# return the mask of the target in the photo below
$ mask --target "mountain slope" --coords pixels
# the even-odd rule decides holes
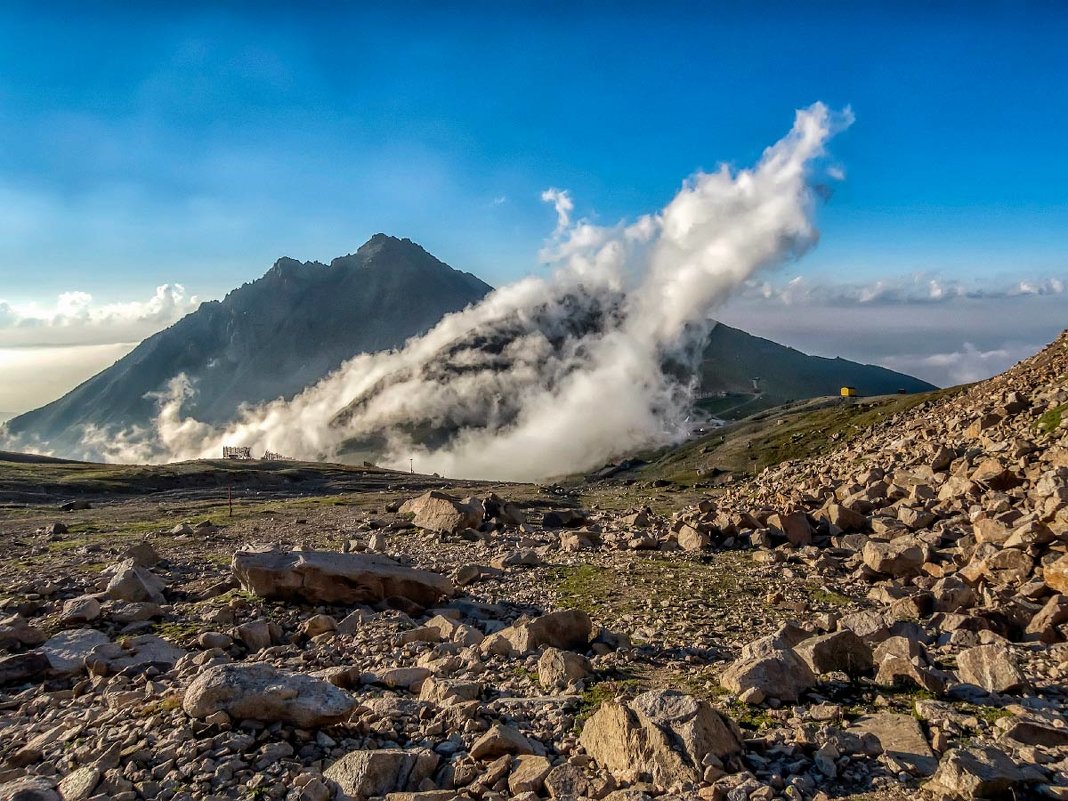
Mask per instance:
[[[861,396],[892,394],[903,388],[908,393],[932,391],[936,387],[919,379],[878,366],[861,364],[844,359],[813,356],[717,322],[710,335],[700,369],[700,391],[707,396],[702,405],[713,413],[732,418],[802,399],[838,394],[842,386],[854,386]],[[753,387],[753,379],[758,379],[756,392]]]
[[[292,396],[357,353],[398,347],[410,337],[428,330],[446,314],[461,309],[485,296],[492,288],[469,273],[454,270],[412,242],[377,234],[351,255],[335,259],[328,265],[282,258],[261,278],[229,293],[222,301],[210,301],[166,330],[146,339],[134,351],[58,400],[8,422],[10,434],[39,438],[59,453],[79,453],[78,432],[82,426],[126,428],[147,425],[155,415],[156,401],[150,394],[160,391],[172,377],[183,372],[196,383],[197,395],[186,402],[185,411],[202,420],[219,424],[232,418],[239,405]]]

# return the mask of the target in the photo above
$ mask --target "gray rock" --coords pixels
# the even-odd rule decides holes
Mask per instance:
[[[382,796],[390,792],[415,790],[423,781],[431,776],[438,765],[439,757],[431,751],[423,749],[419,750],[384,749],[352,751],[340,758],[324,771],[324,777],[336,783],[343,792],[361,801],[372,796]]]
[[[678,783],[700,781],[704,773],[704,761],[709,754],[722,761],[740,752],[741,743],[738,729],[705,701],[671,690],[651,690],[626,703],[614,701],[604,702],[585,724],[580,737],[581,744],[602,769],[618,779],[632,780],[636,777],[648,777],[661,786],[669,787]]]
[[[62,674],[76,673],[84,669],[86,657],[96,648],[109,643],[110,639],[105,633],[92,629],[76,629],[62,632],[44,643],[41,649],[55,672]]]
[[[309,676],[280,670],[263,663],[225,664],[208,668],[192,682],[185,692],[183,708],[191,717],[204,718],[221,711],[238,720],[279,721],[306,728],[311,728],[333,724],[346,718],[356,704],[351,696],[326,681]]]
[[[1006,753],[992,746],[976,746],[968,748],[950,750],[943,755],[936,773],[923,787],[938,799],[1011,798],[1026,785],[1026,775]]]
[[[813,673],[820,674],[834,672],[842,672],[852,676],[868,674],[873,670],[873,662],[872,649],[852,631],[846,629],[841,631],[807,639],[796,646],[794,650],[806,663]]]
[[[878,740],[884,754],[889,756],[902,765],[912,774],[918,776],[929,776],[935,772],[938,763],[916,719],[910,715],[883,712],[874,715],[864,716],[854,721],[848,731],[859,736],[872,735]]]
[[[1014,656],[1008,647],[1002,644],[979,645],[963,651],[957,657],[957,672],[962,682],[979,686],[991,693],[1010,693],[1026,688],[1028,684],[1026,677],[1017,665]]]

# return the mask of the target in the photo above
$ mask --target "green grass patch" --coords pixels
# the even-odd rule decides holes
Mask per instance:
[[[1041,414],[1034,424],[1037,431],[1044,435],[1049,435],[1056,431],[1060,428],[1065,412],[1068,412],[1068,404],[1064,404]]]

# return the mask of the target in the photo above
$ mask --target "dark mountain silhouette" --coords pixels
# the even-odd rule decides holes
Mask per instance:
[[[184,373],[195,382],[197,393],[185,403],[184,411],[201,420],[219,424],[232,419],[240,403],[254,404],[296,394],[354,355],[401,346],[408,338],[428,330],[449,312],[458,311],[484,297],[492,288],[473,275],[449,267],[409,240],[376,234],[353,254],[335,259],[328,265],[281,257],[264,276],[229,293],[222,301],[207,302],[169,328],[145,340],[128,355],[56,401],[9,421],[10,434],[36,436],[58,453],[77,453],[80,429],[88,424],[102,428],[150,425],[158,406],[151,394],[158,392],[177,374]]]

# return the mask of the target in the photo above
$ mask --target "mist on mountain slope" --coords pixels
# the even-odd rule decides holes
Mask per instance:
[[[691,176],[664,209],[612,227],[571,221],[572,201],[566,191],[548,190],[544,198],[556,204],[559,225],[542,255],[556,268],[549,278],[529,277],[493,292],[480,303],[452,315],[399,350],[360,355],[291,400],[242,409],[235,423],[218,427],[183,415],[183,404],[197,389],[182,375],[176,376],[159,398],[160,409],[152,430],[85,432],[114,461],[155,461],[218,456],[222,445],[247,445],[300,458],[334,458],[362,447],[373,449],[380,463],[407,468],[411,458],[419,470],[452,476],[533,479],[582,470],[626,451],[681,439],[692,396],[693,368],[711,324],[708,315],[753,273],[803,255],[819,238],[814,223],[819,167],[829,138],[852,122],[850,111],[835,113],[819,103],[798,112],[790,133],[766,151],[755,168],[734,171],[726,166]]]

